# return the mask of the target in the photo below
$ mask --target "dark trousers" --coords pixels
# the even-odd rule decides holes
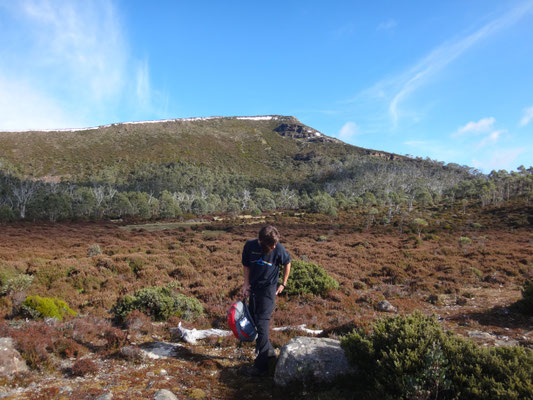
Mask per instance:
[[[259,289],[253,289],[250,297],[249,308],[256,326],[258,334],[256,341],[256,352],[257,356],[254,363],[255,367],[261,370],[266,370],[268,367],[268,360],[269,354],[274,354],[274,350],[269,338],[269,325],[271,316],[274,309],[277,285],[275,284]]]

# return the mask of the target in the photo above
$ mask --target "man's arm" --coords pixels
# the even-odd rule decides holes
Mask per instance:
[[[242,290],[242,294],[243,298],[247,298],[249,294],[250,290],[249,276],[250,274],[250,268],[243,265],[244,284]]]
[[[282,284],[278,287],[276,291],[276,295],[280,294],[285,288],[286,285],[290,274],[291,267],[291,263],[289,262],[288,264],[284,265],[284,269],[283,276]]]

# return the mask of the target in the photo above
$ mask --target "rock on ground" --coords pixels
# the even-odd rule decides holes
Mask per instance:
[[[28,368],[25,362],[22,358],[17,350],[15,349],[13,339],[9,338],[0,338],[0,376],[11,376],[15,375],[19,373],[28,371]]]
[[[164,389],[160,389],[162,390],[158,390],[154,395],[154,400],[178,400],[178,399],[173,393],[168,390]]]
[[[386,300],[385,300],[378,302],[377,308],[379,311],[386,312],[395,313],[397,312],[397,308],[392,305],[391,303]]]
[[[274,378],[275,383],[280,386],[286,386],[292,382],[313,383],[331,383],[335,378],[353,371],[349,365],[343,350],[340,346],[340,342],[333,339],[323,338],[297,337],[290,340],[282,349],[276,367]]]

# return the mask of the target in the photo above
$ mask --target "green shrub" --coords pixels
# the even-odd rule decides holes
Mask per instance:
[[[372,332],[357,330],[342,339],[341,344],[349,361],[358,367],[360,381],[369,385],[369,389],[381,398],[466,399],[525,399],[530,397],[533,392],[533,352],[520,346],[510,347],[482,348],[473,342],[445,332],[434,317],[423,316],[419,311],[407,316],[398,316],[378,321],[373,326]]]
[[[112,310],[117,320],[123,322],[130,312],[137,310],[149,316],[154,320],[159,321],[166,321],[171,317],[175,316],[188,320],[192,320],[203,314],[203,307],[199,301],[193,297],[188,297],[169,288],[165,287],[152,287],[139,290],[132,295],[127,295],[120,298]]]
[[[465,248],[471,245],[472,244],[472,240],[470,238],[466,237],[460,237],[458,240],[459,247],[461,248]]]
[[[34,318],[55,318],[62,321],[65,316],[75,316],[77,313],[70,308],[67,303],[62,300],[55,298],[35,296],[28,296],[21,307],[21,312],[27,316]]]
[[[13,221],[17,218],[16,217],[13,211],[9,206],[5,205],[0,205],[0,222],[9,222]]]
[[[99,245],[98,244],[94,244],[90,246],[87,251],[87,257],[91,258],[91,257],[102,254],[102,251]]]
[[[519,311],[525,314],[533,315],[533,280],[528,280],[524,285],[522,292],[523,298],[515,303]]]
[[[326,271],[320,266],[311,262],[307,262],[299,260],[294,260],[291,264],[291,276],[284,291],[288,295],[312,294],[319,295],[327,293],[329,290],[338,288],[338,282],[328,275]]]
[[[423,229],[428,226],[428,222],[421,218],[415,218],[412,223],[414,227],[418,234],[418,237],[420,237]]]
[[[0,288],[0,295],[7,295],[11,293],[20,292],[24,291],[30,287],[34,277],[26,274],[20,274],[16,276],[5,281]]]

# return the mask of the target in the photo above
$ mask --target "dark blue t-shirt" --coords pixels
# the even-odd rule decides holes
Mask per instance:
[[[279,275],[279,267],[290,263],[290,256],[281,243],[277,243],[273,251],[264,255],[258,239],[254,239],[246,242],[242,254],[242,264],[250,269],[249,280],[252,290],[259,289],[277,283]]]

